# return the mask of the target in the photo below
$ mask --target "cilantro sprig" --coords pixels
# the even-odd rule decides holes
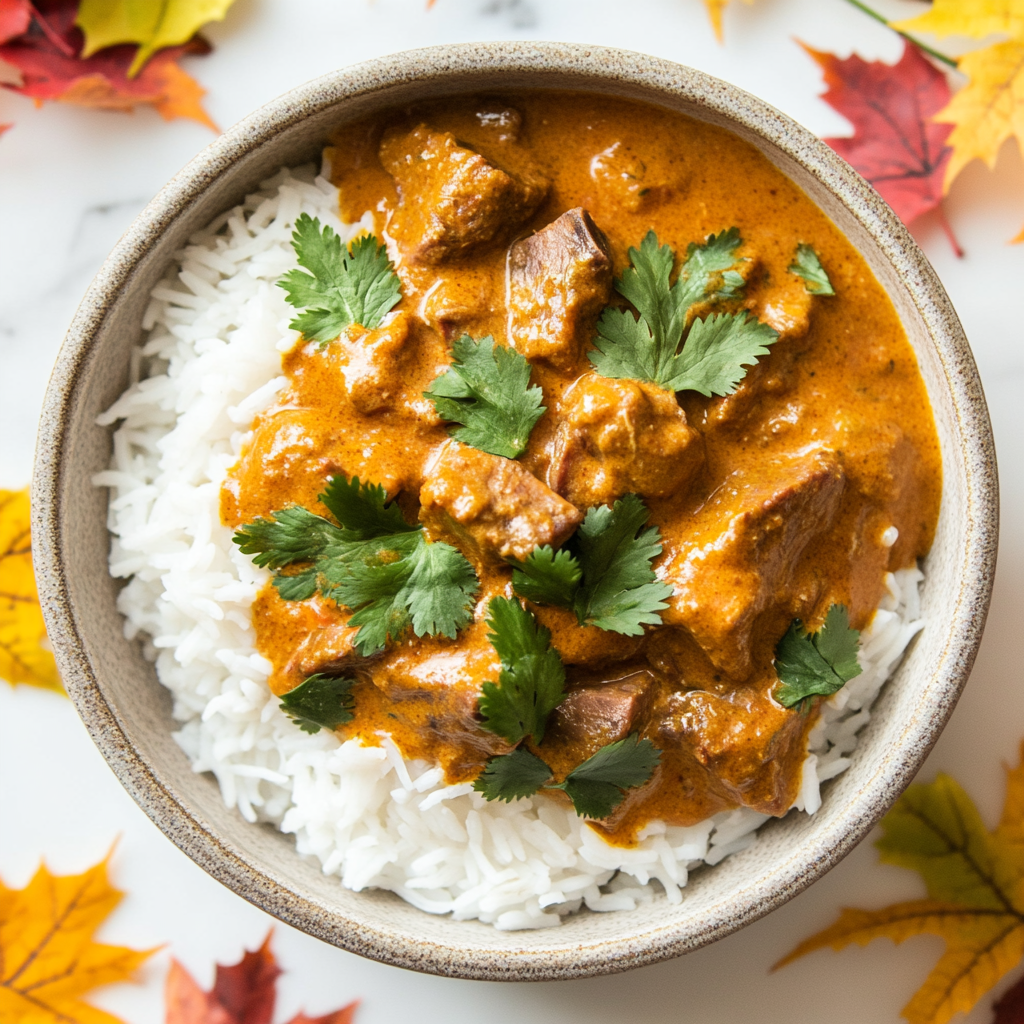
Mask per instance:
[[[542,742],[548,717],[565,698],[565,669],[552,645],[550,631],[539,624],[533,614],[525,609],[518,600],[496,597],[489,602],[487,623],[491,631],[487,636],[502,662],[498,682],[483,683],[479,706],[483,728],[500,736],[512,745],[530,737],[536,745]]]
[[[356,680],[345,677],[332,677],[321,672],[306,678],[301,684],[282,696],[280,703],[281,709],[302,731],[313,734],[319,732],[322,727],[333,730],[353,719],[354,697],[350,691]]]
[[[779,703],[788,708],[801,704],[813,696],[831,696],[863,671],[858,661],[860,632],[850,627],[847,609],[842,605],[831,605],[820,631],[808,634],[799,618],[794,620],[776,648],[775,667],[781,683],[772,694]]]
[[[514,562],[513,587],[518,595],[539,604],[549,604],[573,610],[580,624],[633,636],[641,635],[645,624],[656,625],[661,623],[660,611],[667,607],[666,601],[673,591],[671,585],[658,582],[650,562],[663,551],[657,526],[642,529],[649,519],[650,512],[638,495],[628,494],[610,506],[599,506],[590,509],[580,527],[564,548],[556,553],[548,546],[535,548],[524,562]]]
[[[301,332],[305,338],[323,345],[336,338],[353,323],[373,330],[401,299],[400,281],[383,247],[373,235],[361,236],[346,247],[333,229],[307,214],[301,214],[296,221],[291,241],[299,263],[306,271],[294,269],[285,274],[278,283],[285,291],[290,304],[304,311],[290,322],[290,327]]]
[[[599,320],[596,350],[588,356],[599,374],[612,378],[629,378],[647,381],[672,391],[695,390],[707,396],[731,394],[747,372],[778,338],[777,331],[747,313],[719,313],[704,320],[696,319],[687,331],[687,319],[694,304],[739,298],[745,280],[733,267],[742,262],[735,254],[742,240],[735,227],[698,245],[691,243],[675,284],[669,284],[675,257],[670,245],[660,245],[653,230],[646,235],[639,248],[629,249],[631,265],[616,282],[616,289],[637,309],[638,317],[625,309],[608,306]]]
[[[821,263],[816,251],[809,245],[801,243],[798,247],[794,256],[794,262],[788,269],[792,273],[803,279],[806,291],[811,295],[832,296],[836,294],[828,276]]]
[[[319,498],[336,520],[336,524],[299,506],[284,509],[239,528],[232,539],[257,565],[277,571],[273,582],[283,600],[296,601],[310,598],[317,592],[354,612],[349,625],[359,627],[355,642],[356,651],[365,658],[411,627],[416,636],[440,634],[452,638],[469,622],[478,580],[469,562],[457,549],[441,542],[428,542],[420,524],[409,524],[381,486],[339,475],[332,477]]]
[[[605,818],[622,802],[628,789],[645,784],[651,777],[662,753],[649,741],[632,734],[624,739],[608,744],[570,772],[561,784],[554,782],[552,770],[540,757],[522,748],[490,759],[483,771],[474,783],[474,789],[488,800],[510,801],[532,795],[543,789],[561,789],[568,795],[577,813],[591,819]]]
[[[541,403],[543,395],[541,387],[529,386],[531,367],[522,354],[503,346],[495,346],[493,338],[488,336],[476,342],[468,335],[462,335],[452,346],[453,361],[449,369],[435,380],[425,394],[433,403],[438,414],[442,419],[463,425],[451,429],[452,436],[463,443],[494,455],[515,459],[526,451],[532,428],[546,410]]]

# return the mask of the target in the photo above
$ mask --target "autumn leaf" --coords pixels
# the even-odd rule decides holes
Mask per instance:
[[[14,684],[23,683],[63,692],[52,653],[42,645],[46,642],[46,632],[35,584],[31,556],[29,495],[26,489],[21,491],[0,490],[0,678]]]
[[[27,32],[0,45],[0,59],[14,66],[21,73],[21,84],[3,83],[6,88],[39,101],[52,100],[97,108],[128,112],[140,105],[151,105],[167,120],[185,116],[217,130],[200,103],[205,91],[176,62],[183,56],[210,53],[210,45],[198,37],[183,45],[166,48],[155,54],[135,78],[127,77],[137,49],[131,45],[109,47],[85,59],[79,57],[84,39],[76,25],[77,0],[37,0]]]
[[[966,164],[976,158],[983,160],[990,168],[994,167],[1001,145],[1011,136],[1016,137],[1019,145],[1024,143],[1024,40],[1011,40],[965,54],[958,61],[958,67],[970,80],[935,117],[936,121],[955,126],[948,140],[953,149],[953,155],[946,170],[945,185],[947,189]]]
[[[213,988],[208,992],[203,990],[187,970],[176,960],[172,960],[165,991],[166,1024],[271,1024],[276,998],[276,983],[281,971],[270,948],[271,932],[257,951],[246,951],[238,964],[227,966],[217,964]],[[288,1024],[352,1024],[358,1002],[353,1002],[343,1008],[312,1019],[300,1011]]]
[[[890,23],[898,32],[929,33],[940,37],[958,35],[981,39],[997,34],[1021,35],[1024,31],[1024,0],[935,0],[930,10],[916,17]]]
[[[822,68],[828,89],[822,97],[855,126],[852,138],[828,138],[824,140],[872,184],[906,224],[941,205],[944,178],[953,150],[945,143],[952,129],[931,119],[949,101],[950,89],[945,75],[924,58],[916,46],[906,44],[901,59],[893,66],[880,61],[866,62],[855,54],[844,60],[801,44]]]
[[[140,951],[93,942],[94,934],[123,896],[109,884],[106,859],[79,875],[55,876],[42,864],[26,887],[20,890],[9,889],[0,880],[0,1019],[6,1024],[121,1024],[120,1019],[83,1001],[82,997],[96,987],[127,980],[155,950]]]
[[[208,22],[223,20],[234,0],[164,0],[161,4],[150,0],[80,0],[76,23],[86,36],[81,56],[86,59],[101,49],[120,44],[138,44],[138,50],[127,74],[127,78],[134,78],[152,55],[160,49],[185,44]]]
[[[722,17],[724,9],[728,4],[730,0],[705,0],[705,4],[708,10],[709,16],[719,42],[723,42],[723,26]],[[755,0],[744,0],[748,5],[753,3]]]
[[[32,7],[28,0],[0,0],[0,44],[23,34],[28,30],[32,17]]]
[[[808,953],[827,947],[837,950],[854,943],[862,946],[876,938],[886,937],[898,943],[918,934],[934,934],[946,940],[945,952],[901,1014],[912,1024],[945,1024],[956,1012],[967,1012],[1005,974],[1024,958],[1024,743],[1019,766],[1007,772],[1007,793],[1001,820],[994,832],[987,831],[973,802],[955,780],[942,774],[933,783],[912,785],[882,821],[883,837],[876,843],[883,861],[918,871],[925,883],[929,898],[892,905],[876,911],[843,908],[837,923],[803,942],[775,965],[774,970]]]

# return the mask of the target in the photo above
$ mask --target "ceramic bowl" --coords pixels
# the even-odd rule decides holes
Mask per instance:
[[[726,936],[784,903],[835,865],[865,836],[914,776],[954,708],[978,649],[990,596],[997,540],[997,486],[992,434],[976,367],[954,310],[927,259],[878,194],[824,143],[778,111],[733,86],[682,66],[632,52],[567,44],[499,43],[451,46],[402,53],[336,72],[286,93],[221,136],[170,182],[136,220],[100,270],[74,319],[49,385],[41,422],[33,487],[33,548],[42,604],[62,677],[91,735],[122,784],[169,838],[220,882],[282,920],[339,947],[395,965],[443,975],[482,979],[566,979],[620,971],[679,955]],[[644,100],[730,129],[759,148],[821,207],[858,248],[894,302],[920,362],[941,438],[945,486],[937,537],[928,560],[924,604],[929,624],[882,697],[846,772],[825,787],[824,804],[813,818],[799,813],[766,825],[753,847],[693,876],[680,907],[658,898],[631,912],[579,913],[554,930],[503,933],[483,924],[427,915],[387,892],[352,893],[296,853],[291,837],[252,824],[225,808],[212,775],[195,775],[173,739],[170,697],[135,644],[125,641],[115,603],[118,585],[107,572],[106,492],[89,481],[109,463],[112,438],[94,420],[127,386],[130,349],[138,339],[147,296],[187,237],[283,166],[316,158],[331,128],[382,108],[452,93],[524,87],[576,89]]]

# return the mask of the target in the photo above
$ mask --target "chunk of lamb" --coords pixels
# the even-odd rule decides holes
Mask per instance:
[[[380,161],[395,181],[401,201],[389,228],[404,255],[415,262],[434,264],[462,257],[475,250],[501,241],[533,214],[547,195],[550,183],[532,169],[520,174],[506,171],[487,161],[481,154],[458,144],[452,134],[434,131],[422,124],[411,130],[392,130],[386,133],[380,147]]]
[[[420,517],[430,538],[455,542],[480,565],[506,558],[524,560],[537,545],[559,545],[567,539],[582,520],[582,513],[552,491],[517,462],[480,451],[451,441],[429,469],[420,493]]]
[[[404,360],[410,325],[404,313],[398,312],[388,315],[377,329],[369,330],[359,325],[353,325],[341,337],[328,356],[336,361],[352,406],[360,413],[373,414],[391,407],[405,383]]]
[[[557,413],[559,421],[548,471],[548,485],[580,508],[610,503],[627,492],[647,497],[664,497],[678,492],[690,482],[705,460],[702,438],[690,425],[674,394],[649,383],[585,374],[569,388]]]
[[[715,666],[734,678],[745,678],[751,670],[751,635],[757,616],[771,605],[790,607],[800,603],[794,589],[795,572],[801,555],[812,541],[830,529],[838,513],[846,479],[835,452],[819,448],[807,455],[765,462],[750,471],[737,471],[720,486],[683,532],[667,539],[668,557],[658,575],[675,588],[662,621],[686,628]]]
[[[699,690],[671,694],[656,707],[657,733],[650,738],[663,750],[681,749],[692,756],[695,771],[707,774],[707,784],[725,798],[767,815],[781,815],[790,807],[800,788],[801,774],[799,767],[806,754],[806,733],[813,719],[796,711],[782,708],[757,688],[744,688],[727,695],[718,695]]]
[[[593,321],[608,302],[612,289],[612,266],[607,239],[584,209],[576,208],[568,211],[538,232],[512,245],[508,259],[510,336],[513,347],[529,359],[544,359],[563,369],[570,368],[579,358]]]

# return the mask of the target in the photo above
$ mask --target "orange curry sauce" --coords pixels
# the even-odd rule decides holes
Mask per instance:
[[[853,246],[806,196],[753,147],[729,132],[652,106],[592,95],[536,91],[453,99],[347,126],[328,151],[346,222],[370,213],[401,279],[404,298],[379,329],[354,328],[325,347],[302,342],[282,360],[290,385],[255,423],[252,438],[222,490],[222,520],[232,528],[295,503],[327,516],[316,497],[334,472],[382,484],[414,522],[425,480],[449,434],[423,393],[450,362],[449,343],[464,332],[524,351],[547,408],[520,463],[541,482],[582,508],[639,490],[664,541],[654,570],[676,588],[661,625],[637,639],[578,625],[570,612],[531,605],[567,666],[570,698],[554,716],[539,752],[560,777],[607,742],[638,731],[663,751],[660,768],[598,827],[612,842],[628,844],[651,818],[685,826],[735,805],[782,815],[798,793],[808,730],[817,717],[775,703],[774,648],[795,616],[817,628],[831,603],[846,603],[854,627],[864,628],[883,594],[885,572],[913,565],[931,545],[942,491],[939,447],[925,386],[892,303]],[[677,270],[689,244],[735,226],[741,232],[746,288],[739,304],[779,330],[780,338],[730,397],[714,398],[595,377],[586,355],[603,302],[579,308],[574,337],[551,343],[558,324],[512,311],[509,245],[582,207],[604,235],[616,278],[649,229],[675,250]],[[474,622],[455,639],[402,637],[372,659],[352,661],[348,612],[321,598],[289,603],[268,583],[252,607],[258,649],[275,665],[271,685],[278,695],[339,664],[356,677],[355,719],[338,733],[374,744],[385,729],[406,755],[442,764],[450,783],[475,778],[487,758],[510,748],[478,724],[476,704],[482,682],[497,679],[499,666],[483,621],[492,595],[512,596],[510,567],[462,545],[482,579]],[[491,242],[428,250],[421,240],[432,201],[415,202],[413,172],[397,184],[391,173],[413,148],[443,145],[471,149],[522,185]],[[799,243],[813,245],[833,284],[835,297],[812,297],[789,268]],[[465,464],[466,487],[485,485],[472,456]],[[887,547],[882,535],[894,525],[899,540]]]

